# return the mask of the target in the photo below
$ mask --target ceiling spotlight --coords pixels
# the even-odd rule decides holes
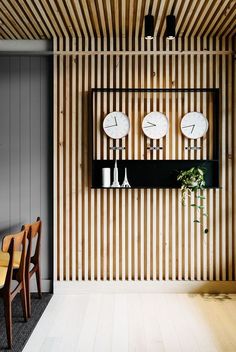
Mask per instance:
[[[173,15],[168,15],[166,18],[166,36],[168,40],[173,40],[175,37],[175,16]]]
[[[145,18],[145,39],[149,40],[153,39],[154,33],[154,16],[150,15],[146,15]]]

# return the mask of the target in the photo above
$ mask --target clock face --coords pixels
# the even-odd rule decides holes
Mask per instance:
[[[206,133],[208,129],[208,121],[206,117],[201,113],[197,112],[190,112],[183,116],[183,117],[181,121],[181,130],[184,135],[188,138],[193,139],[197,139],[203,137]]]
[[[167,134],[168,130],[168,120],[166,116],[162,113],[158,112],[151,112],[144,117],[142,124],[142,129],[145,135],[150,138],[153,139],[159,139],[163,137]]]
[[[128,116],[121,112],[113,111],[106,116],[103,121],[103,128],[106,134],[111,138],[115,139],[119,139],[125,137],[129,132],[130,128],[130,124]]]

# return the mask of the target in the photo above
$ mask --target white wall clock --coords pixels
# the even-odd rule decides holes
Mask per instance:
[[[145,116],[142,122],[142,129],[145,135],[150,138],[153,139],[159,139],[163,137],[167,134],[168,130],[168,120],[166,116],[163,113],[159,112],[151,112]]]
[[[124,137],[129,133],[130,127],[130,122],[128,116],[121,112],[116,111],[112,111],[114,112],[111,112],[104,118],[103,123],[103,128],[106,134],[111,138],[115,139],[119,139]]]
[[[202,113],[198,112],[190,112],[183,116],[183,117],[181,121],[181,130],[185,137],[192,139],[197,139],[203,137],[206,133],[208,129],[208,121],[207,119]]]

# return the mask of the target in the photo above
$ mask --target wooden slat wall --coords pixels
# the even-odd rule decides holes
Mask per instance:
[[[80,37],[84,38],[105,37],[114,38],[116,41],[123,42],[125,37],[136,38],[140,37],[144,35],[144,16],[149,13],[153,14],[155,26],[154,35],[164,37],[166,22],[166,16],[172,13],[176,16],[176,30],[178,36],[189,37],[198,37],[231,36],[235,34],[235,24],[236,2],[232,0],[193,0],[189,1],[177,0],[101,0],[92,0],[94,1],[83,0],[1,0],[0,13],[0,38],[7,39],[35,39],[57,37],[63,36],[68,37]],[[132,46],[136,46],[135,40]]]
[[[132,57],[124,55],[56,55],[54,61],[54,104],[55,206],[54,210],[55,228],[55,279],[60,280],[227,280],[236,279],[235,217],[233,215],[236,203],[235,178],[236,159],[234,155],[236,127],[235,105],[232,100],[235,95],[235,62],[232,55],[211,55],[192,52],[192,55],[133,55]],[[206,234],[194,223],[194,211],[181,205],[181,192],[177,190],[96,190],[90,189],[91,179],[91,172],[89,164],[91,142],[88,138],[89,121],[88,98],[91,87],[219,87],[221,91],[221,189],[204,190],[209,217],[205,221],[210,233]],[[140,126],[134,124],[128,140],[126,152],[110,152],[108,148],[112,143],[99,133],[95,136],[96,156],[103,158],[121,157],[168,158],[196,157],[206,158],[210,145],[206,139],[202,142],[205,147],[200,151],[188,153],[184,148],[184,138],[177,138],[176,129],[181,115],[194,109],[209,115],[211,108],[206,96],[192,95],[189,100],[184,96],[179,95],[177,101],[169,94],[170,99],[164,99],[164,93],[158,101],[148,95],[145,103],[135,95],[133,100],[121,99],[115,93],[109,100],[102,93],[95,102],[96,114],[116,108],[141,118],[147,110],[167,111],[168,116],[172,110],[172,123],[166,142],[166,146],[162,153],[155,152],[151,155],[147,153]],[[154,49],[179,50],[202,50],[201,38],[179,40],[168,45],[164,39],[158,39],[151,44]],[[93,39],[84,42],[80,39],[66,40],[54,40],[54,51],[66,48],[70,50],[91,46],[92,50],[100,50],[102,45],[107,48],[107,40]],[[230,42],[207,39],[207,44],[211,50],[232,50]],[[116,45],[117,50],[132,50],[132,42],[121,42],[122,48]],[[143,50],[147,44],[142,39],[136,49]],[[110,40],[110,51],[114,48]],[[116,145],[123,145],[120,140]]]

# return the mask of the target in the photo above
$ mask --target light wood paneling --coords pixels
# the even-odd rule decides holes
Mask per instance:
[[[136,46],[132,38],[140,37],[144,35],[144,16],[149,13],[153,14],[155,27],[154,35],[163,37],[165,33],[166,23],[166,16],[172,13],[176,16],[176,25],[177,35],[181,37],[199,36],[212,37],[216,36],[220,37],[225,36],[229,37],[235,34],[236,3],[232,0],[195,0],[189,1],[175,0],[137,0],[133,1],[119,0],[96,0],[92,1],[80,0],[2,0],[0,11],[1,20],[0,27],[0,38],[9,39],[17,38],[32,39],[49,38],[57,36],[91,38],[95,38],[103,37],[114,38],[116,47],[120,46],[122,51],[126,43],[126,38],[129,38],[130,49]]]
[[[232,55],[212,55],[196,53],[183,55],[175,53],[171,55],[136,55],[132,57],[108,55],[80,55],[58,56],[55,76],[59,77],[55,110],[58,122],[55,126],[55,152],[58,158],[55,176],[58,182],[57,195],[58,210],[56,216],[58,226],[55,233],[57,240],[56,254],[59,258],[56,279],[61,280],[138,280],[227,280],[236,279],[234,242],[235,220],[233,216],[235,201],[234,185],[235,161],[232,157],[233,143],[235,130],[233,104],[234,89],[233,74],[235,70]],[[219,87],[221,91],[221,124],[220,128],[221,150],[221,188],[206,190],[206,204],[209,215],[205,222],[210,231],[206,235],[198,226],[193,224],[194,212],[187,207],[182,207],[180,190],[91,190],[91,174],[89,161],[91,157],[91,142],[88,138],[90,108],[89,103],[89,92],[92,87],[107,87],[115,87]],[[211,153],[211,143],[206,139],[200,142],[188,142],[178,134],[179,119],[185,113],[194,109],[201,111],[211,120],[212,110],[211,98],[204,94],[194,93],[187,97],[184,93],[175,97],[171,94],[162,93],[157,100],[153,94],[141,94],[129,99],[122,92],[122,99],[116,93],[108,98],[106,94],[100,93],[94,101],[95,115],[100,118],[109,111],[116,109],[122,110],[141,122],[143,115],[150,110],[155,109],[166,112],[171,118],[171,127],[167,138],[163,143],[164,149],[161,153],[147,151],[145,141],[139,124],[132,124],[130,135],[126,142],[127,150],[120,152],[110,150],[108,146],[113,146],[113,141],[108,140],[100,130],[95,134],[96,158],[102,158],[182,158],[208,158]],[[180,41],[178,43],[178,49],[189,51],[200,46],[200,41]],[[202,150],[190,152],[185,149],[186,142],[195,146],[202,146]],[[217,43],[216,49],[226,50],[224,43],[211,40],[209,44],[210,48]],[[100,50],[100,41],[92,40],[91,47]],[[162,49],[165,43],[160,39],[153,45]],[[170,50],[176,50],[175,46],[171,44]],[[73,47],[80,46],[76,40]],[[54,51],[59,49],[56,41]],[[209,129],[208,139],[213,134]],[[76,183],[74,179],[73,173],[76,173]],[[78,77],[75,83],[73,76]],[[76,253],[72,254],[75,246]],[[65,42],[60,45],[66,47]],[[74,257],[78,258],[74,264]],[[121,146],[122,142],[115,143]]]

